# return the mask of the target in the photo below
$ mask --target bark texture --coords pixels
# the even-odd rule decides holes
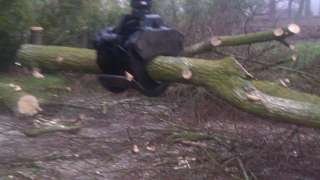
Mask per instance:
[[[18,58],[21,64],[27,67],[32,68],[36,67],[46,71],[52,72],[61,71],[69,71],[87,73],[95,73],[99,72],[95,61],[96,57],[96,52],[92,50],[81,48],[75,48],[56,46],[27,45],[22,46],[18,53]]]

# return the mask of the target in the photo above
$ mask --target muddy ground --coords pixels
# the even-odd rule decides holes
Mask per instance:
[[[87,85],[64,97],[61,101],[46,105],[42,113],[33,118],[15,117],[5,109],[1,109],[0,120],[0,179],[43,180],[70,179],[75,180],[154,179],[190,180],[205,179],[252,179],[315,180],[320,179],[320,131],[276,122],[269,119],[259,118],[240,111],[228,105],[203,89],[186,86],[175,86],[169,89],[167,93],[159,98],[147,98],[133,91],[115,95],[100,89],[90,90]],[[71,133],[61,132],[46,134],[36,137],[27,137],[21,132],[41,124],[58,124],[62,122],[74,122],[81,123],[81,131]]]

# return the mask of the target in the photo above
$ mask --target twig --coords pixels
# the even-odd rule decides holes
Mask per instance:
[[[77,125],[72,126],[60,125],[56,125],[58,126],[47,127],[39,128],[35,128],[22,131],[26,136],[31,137],[36,137],[45,134],[59,132],[66,132],[73,133],[79,131],[81,128],[81,126]]]
[[[241,159],[239,158],[237,158],[238,163],[241,169],[245,180],[250,180],[249,176],[248,175],[247,171]]]

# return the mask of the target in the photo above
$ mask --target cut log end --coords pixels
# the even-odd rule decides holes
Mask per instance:
[[[291,24],[288,26],[288,30],[292,33],[295,34],[299,34],[301,31],[301,29],[299,25],[295,24]]]
[[[30,30],[33,31],[40,32],[44,30],[42,27],[36,26],[30,27]]]
[[[43,110],[40,107],[39,102],[37,98],[31,95],[26,95],[22,97],[18,100],[18,113],[22,114],[23,115],[29,116],[33,116],[39,113],[39,112]]]
[[[216,47],[221,45],[222,43],[221,39],[218,37],[213,37],[212,39],[211,37],[211,42],[212,46]]]
[[[275,35],[273,36],[279,37],[283,36],[285,33],[285,32],[282,28],[279,28],[275,29],[273,33]]]
[[[189,69],[184,69],[182,72],[182,77],[187,80],[190,80],[192,78],[193,74],[191,70]]]

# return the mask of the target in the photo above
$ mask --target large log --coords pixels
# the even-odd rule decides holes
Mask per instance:
[[[184,55],[189,57],[210,51],[219,47],[232,46],[246,45],[254,43],[265,42],[274,40],[279,41],[285,44],[284,40],[289,37],[296,34],[300,33],[300,28],[298,25],[294,24],[290,24],[288,27],[284,28],[278,28],[271,31],[260,32],[244,34],[240,35],[226,36],[216,36],[195,44],[186,48],[185,47]]]
[[[214,92],[220,97],[235,106],[243,110],[262,116],[267,116],[282,121],[313,127],[320,128],[320,97],[314,95],[303,93],[285,88],[275,83],[262,81],[251,80],[250,75],[234,58],[230,57],[216,61],[211,61],[199,59],[179,57],[158,57],[148,65],[147,69],[151,77],[156,80],[174,82],[188,83],[205,87]],[[52,70],[52,65],[57,70],[67,70],[79,72],[83,72],[100,73],[99,68],[94,64],[95,55],[94,51],[88,50],[82,50],[81,61],[77,61],[77,54],[73,53],[79,53],[82,49],[38,46],[26,45],[19,51],[18,56],[22,64],[35,64],[42,69]],[[55,61],[57,56],[64,58],[64,61]],[[68,63],[69,59],[72,63]]]

